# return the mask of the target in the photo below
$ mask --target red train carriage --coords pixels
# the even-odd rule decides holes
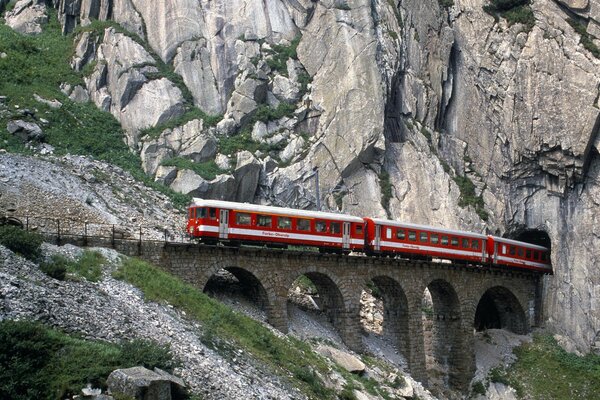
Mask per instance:
[[[498,237],[488,236],[488,252],[490,255],[490,262],[499,265],[523,268],[552,273],[548,249],[544,247],[522,242]]]
[[[188,210],[187,232],[193,237],[206,241],[226,240],[235,242],[258,243],[281,245],[298,245],[332,249],[343,251],[362,250],[364,246],[364,222],[362,218],[347,215],[250,204],[211,200],[194,199]]]
[[[365,218],[367,229],[367,243],[366,248],[368,252],[394,254],[399,253],[427,257],[433,257],[469,261],[479,263],[485,263],[487,259],[486,235],[420,225],[373,218]]]

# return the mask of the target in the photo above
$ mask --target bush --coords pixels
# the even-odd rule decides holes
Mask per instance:
[[[80,276],[91,282],[96,282],[100,280],[102,271],[101,266],[105,262],[105,258],[100,253],[86,250],[80,257],[75,260],[70,259],[60,254],[55,254],[51,257],[51,261],[44,263],[40,265],[41,270],[48,275],[56,279],[64,280],[67,272]]]
[[[127,368],[137,365],[173,370],[174,363],[167,348],[152,342],[137,340],[119,345],[83,340],[46,327],[37,323],[22,321],[2,321],[0,325],[0,398],[17,400],[24,399],[53,399],[69,397],[78,393],[88,382],[97,387],[105,388],[105,380],[112,371],[119,368]]]
[[[51,261],[40,264],[40,268],[42,272],[51,277],[58,280],[64,280],[66,276],[67,270],[66,264],[63,260],[67,259],[63,257],[59,260],[57,256],[53,256]]]
[[[531,1],[529,0],[491,0],[490,4],[483,7],[483,10],[487,13],[493,16],[497,21],[499,17],[505,18],[510,25],[518,23],[523,24],[526,32],[531,30],[535,24],[535,19],[530,5]]]
[[[0,226],[0,243],[14,252],[30,260],[37,260],[42,252],[40,247],[43,241],[42,237],[40,235],[26,231],[18,227],[9,225]]]
[[[176,157],[164,160],[160,165],[167,166],[173,166],[179,169],[186,169],[194,171],[198,175],[207,180],[213,180],[219,174],[227,173],[228,171],[220,169],[213,159],[212,160],[200,163],[196,163],[188,159],[180,157]]]

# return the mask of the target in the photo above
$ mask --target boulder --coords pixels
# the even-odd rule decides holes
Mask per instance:
[[[44,139],[44,134],[41,128],[37,124],[20,120],[14,120],[8,122],[7,127],[8,132],[13,135],[25,142],[34,141],[40,141]]]
[[[351,354],[335,348],[325,345],[321,345],[317,348],[317,352],[329,358],[343,368],[350,372],[359,374],[365,371],[366,365],[356,357]]]
[[[171,381],[160,374],[147,369],[143,367],[134,367],[126,369],[119,369],[112,372],[107,379],[107,385],[111,394],[117,394],[131,397],[137,400],[171,400]]]
[[[177,168],[173,166],[158,166],[155,175],[155,181],[161,183],[166,186],[170,186],[177,176]]]
[[[171,386],[171,396],[173,400],[182,400],[188,398],[188,392],[186,386],[184,382],[181,378],[175,376],[167,372],[155,367],[154,372],[161,376],[164,379],[170,382]]]
[[[237,186],[235,193],[235,201],[242,202],[251,202],[255,196],[262,167],[260,162],[248,151],[240,151],[237,155],[236,167],[233,174],[235,178]]]
[[[89,102],[90,99],[88,91],[83,86],[79,85],[77,85],[70,94],[69,97],[72,101],[80,103],[84,103]]]
[[[191,170],[184,169],[178,171],[176,176],[170,186],[175,191],[181,193],[203,198],[209,189],[209,183],[204,179]]]
[[[297,136],[291,140],[280,154],[280,158],[282,162],[287,162],[291,161],[295,157],[301,154],[305,147],[306,142],[303,137]]]
[[[278,100],[290,103],[296,103],[300,98],[300,85],[289,78],[280,75],[276,75],[273,81],[272,93]]]
[[[254,126],[251,135],[252,139],[259,142],[261,141],[268,135],[267,126],[264,122],[261,121],[257,121]]]
[[[19,0],[13,9],[5,14],[6,24],[14,30],[20,33],[32,35],[41,34],[43,26],[48,22],[47,10],[44,0]]]
[[[53,109],[58,109],[62,107],[62,103],[55,99],[51,100],[45,99],[38,95],[34,93],[33,96],[35,100],[39,102],[48,106]]]

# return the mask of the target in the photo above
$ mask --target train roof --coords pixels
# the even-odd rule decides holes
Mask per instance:
[[[474,237],[482,239],[486,239],[488,237],[485,235],[471,232],[455,230],[430,226],[404,222],[383,219],[377,218],[371,218],[375,223],[389,225],[397,227],[411,228],[449,234],[464,236]]]
[[[541,250],[549,250],[545,247],[525,242],[504,238],[493,236],[492,235],[493,240],[498,242],[510,244],[519,246],[523,246],[534,249]]]
[[[251,212],[266,213],[290,216],[294,216],[310,218],[315,218],[332,219],[347,222],[353,222],[360,223],[364,222],[362,218],[345,214],[340,214],[327,212],[304,210],[272,206],[258,205],[247,203],[243,203],[215,200],[207,200],[198,198],[194,198],[189,206],[202,207],[209,207],[231,209]]]

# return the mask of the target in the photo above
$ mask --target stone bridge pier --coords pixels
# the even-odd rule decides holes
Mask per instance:
[[[412,376],[424,383],[434,379],[456,390],[467,390],[475,371],[474,334],[475,329],[502,328],[518,333],[526,333],[541,320],[538,297],[540,280],[537,274],[521,271],[495,269],[446,263],[357,256],[325,255],[317,253],[251,248],[234,248],[188,244],[166,244],[154,249],[141,252],[142,256],[202,290],[219,270],[224,269],[235,275],[247,292],[266,310],[269,323],[282,332],[288,332],[287,298],[288,291],[297,278],[305,274],[318,289],[318,306],[325,313],[348,347],[358,352],[363,350],[363,328],[360,320],[361,294],[369,281],[379,289],[384,307],[383,333],[392,338],[407,361]]]

